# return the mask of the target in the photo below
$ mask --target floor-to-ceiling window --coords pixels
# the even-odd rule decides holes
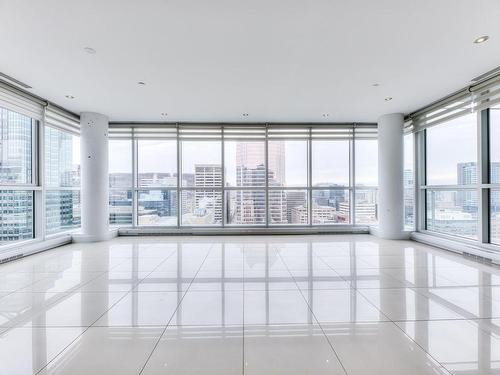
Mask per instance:
[[[403,175],[404,201],[404,224],[405,230],[413,230],[415,226],[415,196],[414,161],[414,134],[411,133],[404,136],[404,159],[403,166],[404,164]]]
[[[312,159],[311,164],[312,170],[311,174],[312,182],[312,225],[338,224],[336,223],[350,224],[350,162],[351,140],[346,137],[339,136],[339,139],[318,137],[313,139],[311,143],[312,150],[311,153]]]
[[[375,125],[293,125],[225,124],[135,125],[112,124],[110,131],[109,171],[110,175],[110,223],[114,225],[177,227],[306,226],[351,225],[373,225],[377,223],[377,142]],[[352,216],[356,209],[356,221]]]
[[[34,172],[36,163],[34,146],[36,137],[36,127],[37,121],[25,115],[0,107],[0,242],[3,243],[34,238],[34,188],[37,184],[36,177]]]
[[[268,175],[268,201],[269,225],[307,225],[310,219],[309,215],[308,178],[308,134],[307,129],[285,129],[278,128],[269,130],[270,136],[267,145]]]
[[[114,226],[133,225],[133,176],[132,172],[133,168],[132,157],[132,141],[129,139],[109,140],[109,219],[110,225]]]
[[[176,226],[178,213],[177,184],[177,143],[175,139],[139,139],[137,142],[137,198],[138,202],[137,209],[137,218],[139,226]]]
[[[181,133],[180,148],[180,163],[181,167],[180,196],[181,225],[188,226],[218,226],[222,224],[222,154],[221,129],[183,129]]]
[[[489,143],[489,182],[492,187],[489,191],[490,219],[490,225],[489,230],[490,242],[495,244],[500,245],[500,107],[498,105],[482,112],[484,116],[486,116],[489,123]]]
[[[65,131],[48,126],[45,126],[44,133],[44,175],[46,191],[45,194],[45,217],[46,233],[50,235],[63,231],[78,228],[81,222],[80,193],[80,141],[78,136]]]
[[[259,128],[237,128],[224,130],[224,167],[225,203],[224,207],[225,215],[225,224],[230,225],[266,225],[266,156],[265,129]]]
[[[474,113],[459,117],[427,129],[425,135],[426,143],[425,147],[426,151],[426,184],[426,230],[470,238],[478,238],[478,197],[477,184],[478,180],[477,169],[477,115]]]
[[[374,135],[368,132],[364,129],[360,129],[360,136],[355,138],[355,151],[354,155],[355,161],[355,212],[355,224],[367,224],[372,225],[377,223],[378,202],[377,198],[378,194],[377,185],[378,187],[378,143]]]

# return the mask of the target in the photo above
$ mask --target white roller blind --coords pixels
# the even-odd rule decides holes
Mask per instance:
[[[79,116],[55,106],[49,104],[45,109],[45,124],[48,126],[67,132],[77,135],[81,134],[80,133],[80,120]]]
[[[352,139],[354,134],[354,124],[340,124],[338,125],[311,125],[311,138],[321,140]]]
[[[0,81],[0,107],[19,113],[37,120],[43,120],[43,110],[45,103],[30,96]]]
[[[354,127],[354,133],[355,139],[377,139],[378,130],[377,125],[373,124],[355,124]]]
[[[475,85],[470,86],[450,96],[411,114],[406,118],[405,129],[416,132],[454,119],[472,113],[494,106],[500,103],[500,77],[496,76]]]
[[[290,125],[291,126],[283,125],[268,125],[268,137],[270,140],[275,139],[308,139],[310,136],[310,126]]]
[[[251,125],[245,126],[237,124],[225,124],[223,127],[223,138],[226,140],[264,140],[266,135],[266,125]]]
[[[486,82],[473,88],[474,98],[474,110],[480,110],[492,107],[498,105],[500,102],[500,78]]]
[[[109,124],[109,139],[132,139],[133,137],[137,139],[176,139],[177,135],[177,125],[173,124]]]
[[[179,126],[179,138],[182,140],[216,140],[222,138],[222,125],[202,124],[191,124]]]

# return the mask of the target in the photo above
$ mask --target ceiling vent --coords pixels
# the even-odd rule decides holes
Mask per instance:
[[[32,87],[10,76],[1,72],[0,73],[0,78],[9,82],[17,86],[19,86],[23,88],[24,89],[31,89]]]

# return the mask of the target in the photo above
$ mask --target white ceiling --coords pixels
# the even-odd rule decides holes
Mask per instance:
[[[395,112],[410,112],[467,85],[472,78],[500,65],[500,0],[102,0],[0,0],[0,71],[33,86],[32,92],[76,112],[85,111],[101,112],[115,121],[237,121],[258,122],[309,121],[375,121],[380,114]],[[491,35],[488,42],[477,45],[472,41],[480,35]],[[85,52],[83,47],[92,47],[98,52],[92,55]],[[70,101],[64,95],[72,95],[76,98]],[[385,102],[384,97],[393,97],[393,101]],[[168,117],[162,118],[161,112],[168,112]],[[138,81],[146,82],[145,86],[136,85]]]

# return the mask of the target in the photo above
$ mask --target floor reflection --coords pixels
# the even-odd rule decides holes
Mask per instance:
[[[127,332],[135,332],[131,342],[142,343],[143,337],[136,329],[157,329],[143,346],[144,356],[132,356],[132,360],[147,364],[145,370],[154,373],[164,365],[163,358],[169,358],[170,368],[181,368],[189,350],[214,352],[192,363],[192,371],[203,369],[203,361],[217,368],[233,347],[241,346],[237,361],[226,361],[226,370],[245,367],[248,373],[280,373],[280,369],[293,373],[302,373],[299,364],[308,359],[316,372],[365,373],[354,364],[356,350],[373,356],[374,370],[412,373],[439,372],[445,369],[453,373],[500,373],[500,269],[409,241],[387,241],[361,235],[357,236],[287,236],[140,238],[119,238],[109,242],[89,245],[74,244],[0,266],[0,357],[0,373],[35,373],[42,369],[57,369],[58,362],[81,364],[82,353],[91,357],[93,338],[122,332],[119,337],[128,341]],[[384,368],[382,357],[391,358],[391,349],[415,368],[413,372],[400,363],[392,368]],[[409,353],[399,347],[413,348]]]

